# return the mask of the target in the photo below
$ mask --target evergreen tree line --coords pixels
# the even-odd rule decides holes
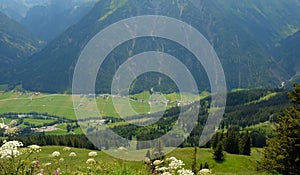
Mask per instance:
[[[44,113],[32,112],[24,113],[8,112],[10,113],[6,113],[0,114],[0,118],[7,118],[14,119],[18,119],[20,115],[24,115],[25,117],[23,118],[33,117],[31,118],[42,119],[51,119],[58,120],[60,122],[76,122],[76,120],[72,120],[65,118],[67,117],[53,115],[46,113],[48,112]]]
[[[250,135],[248,131],[240,133],[239,128],[240,127],[230,127],[227,132],[217,132],[213,137],[210,143],[211,143],[211,147],[215,150],[217,150],[222,149],[219,147],[223,147],[224,151],[225,151],[231,154],[239,154],[246,155],[250,156],[251,152],[251,139]]]
[[[264,95],[271,93],[265,90],[253,90],[240,93],[244,94],[240,96],[234,95],[229,95],[228,101],[237,101],[240,99],[247,104],[232,102],[227,105],[223,120],[220,126],[219,130],[226,130],[232,126],[239,126],[243,128],[263,122],[267,121],[276,122],[277,120],[276,116],[284,111],[284,107],[290,105],[285,91],[279,90],[275,91],[278,95],[270,97],[268,100],[264,100],[254,103],[253,100],[259,100]],[[121,136],[130,140],[135,137],[138,141],[152,140],[161,136],[170,131],[177,120],[180,110],[177,108],[173,108],[166,111],[165,115],[157,123],[147,126],[142,127],[130,124],[119,126],[114,126],[112,129]],[[199,138],[206,123],[208,112],[210,106],[209,97],[200,101],[200,105],[198,119],[193,130],[184,142],[179,147],[191,147],[199,145]],[[251,145],[254,147],[264,147],[266,144],[266,139],[274,136],[273,134],[259,128],[255,128],[247,133],[250,137]],[[177,142],[171,138],[163,141],[166,146],[178,146]],[[144,143],[137,144],[137,149],[143,149],[148,148],[152,144]],[[229,139],[231,139],[232,131],[225,133],[229,135]],[[236,133],[237,139],[241,139],[238,136],[242,137],[242,134]],[[229,150],[229,152],[237,153],[241,152],[236,150],[234,151]],[[210,143],[204,146],[206,147],[210,147]],[[225,146],[225,140],[223,140],[223,146]],[[250,92],[250,95],[245,95]],[[239,144],[235,143],[233,144],[237,145]],[[229,106],[231,104],[234,106]],[[223,137],[226,138],[226,135]]]
[[[50,146],[48,145],[57,146],[66,146],[78,148],[83,148],[97,150],[98,148],[93,145],[87,138],[86,136],[82,134],[80,135],[54,135],[36,134],[38,135],[22,136],[8,138],[8,140],[16,140],[20,141],[25,145],[23,146],[28,146],[34,144],[42,146]]]

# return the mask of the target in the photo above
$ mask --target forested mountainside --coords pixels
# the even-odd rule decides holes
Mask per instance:
[[[285,38],[295,33],[300,27],[300,6],[297,0],[285,1],[254,1],[250,0],[237,2],[233,0],[225,1],[218,0],[214,1],[205,0],[197,1],[177,1],[173,0],[161,1],[153,1],[149,0],[137,1],[118,0],[114,1],[104,0],[97,3],[91,11],[76,24],[69,28],[40,52],[36,54],[25,63],[17,67],[15,72],[2,78],[4,83],[21,83],[25,89],[49,92],[64,92],[71,87],[73,73],[76,62],[82,50],[89,40],[97,33],[111,24],[120,20],[134,16],[143,15],[163,15],[179,19],[191,25],[200,31],[213,45],[220,59],[225,72],[228,88],[278,87],[281,83],[289,80],[294,75],[281,73],[290,71],[290,67],[281,66],[278,59],[273,56],[273,48]],[[160,38],[140,38],[123,43],[109,55],[99,72],[96,88],[98,93],[105,93],[110,92],[110,87],[113,75],[118,68],[128,57],[145,51],[154,50],[162,51],[176,57],[184,63],[194,76],[200,90],[209,90],[208,80],[202,66],[188,50],[173,42]],[[133,83],[132,92],[138,92],[152,88],[166,92],[176,91],[176,87],[168,78],[159,74],[147,75],[140,76],[140,83]],[[291,62],[287,65],[298,65],[299,59],[281,58],[282,62]],[[29,67],[36,67],[30,70]]]
[[[4,71],[4,69],[6,70],[13,67],[17,64],[24,61],[29,57],[39,50],[42,47],[43,43],[42,43],[32,34],[24,27],[17,22],[11,19],[4,14],[0,12],[0,70],[1,74],[8,73]]]

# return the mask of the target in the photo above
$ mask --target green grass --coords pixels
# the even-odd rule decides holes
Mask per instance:
[[[200,163],[208,163],[210,169],[217,175],[229,175],[234,174],[247,175],[251,175],[255,174],[264,175],[268,173],[257,171],[257,161],[259,161],[262,155],[261,153],[261,149],[256,148],[252,149],[252,154],[253,155],[249,156],[226,154],[224,161],[220,162],[215,161],[212,157],[212,149],[197,148],[197,164],[199,168]],[[88,166],[85,162],[88,158],[88,154],[91,150],[83,149],[71,148],[71,151],[66,151],[62,151],[64,147],[58,146],[44,146],[41,151],[34,156],[40,158],[40,162],[46,163],[47,161],[52,163],[52,168],[60,167],[63,171],[66,168],[72,169],[72,170]],[[129,169],[134,172],[144,172],[144,174],[148,173],[145,166],[144,162],[134,161],[129,161],[119,160],[101,151],[95,151],[99,154],[94,158],[98,163],[98,165],[108,169],[111,168],[120,168]],[[173,156],[183,161],[186,169],[191,169],[192,163],[193,148],[177,148],[165,157],[169,157]],[[64,161],[58,162],[58,158],[56,159],[49,156],[53,151],[59,151],[61,154],[60,158],[64,158]],[[78,155],[76,157],[71,159],[68,155],[72,151]],[[137,154],[145,155],[147,150],[139,150]],[[126,156],[126,150],[123,155]]]
[[[270,93],[264,96],[257,100],[253,101],[252,101],[246,104],[260,103],[258,102],[260,102],[269,100],[270,98],[276,96],[277,94],[277,92],[273,92],[271,93]]]
[[[18,113],[28,113],[32,112],[45,113],[61,117],[65,117],[69,119],[76,119],[73,105],[72,96],[64,94],[40,94],[36,95],[30,92],[29,93],[13,92],[0,93],[0,114],[3,113],[13,112]],[[151,113],[160,111],[165,109],[165,106],[162,104],[154,104],[150,105],[147,100],[150,98],[149,92],[145,92],[138,94],[134,95],[134,97],[146,101],[137,101],[127,98],[115,98],[117,102],[114,105],[111,96],[107,99],[100,96],[96,98],[97,105],[101,116],[119,117],[119,111],[122,117],[130,116],[138,114],[146,114],[151,111]],[[150,96],[161,100],[166,99],[173,101],[178,101],[178,100],[186,102],[187,101],[192,102],[200,99],[208,95],[207,91],[199,95],[189,94],[182,94],[182,100],[178,93],[166,94],[162,96]],[[81,97],[77,100],[83,101],[83,105],[91,102],[91,99],[85,97]],[[127,105],[125,105],[128,100],[131,106],[134,111],[130,111]],[[175,104],[169,104],[167,107],[168,108]],[[88,111],[88,105],[87,108]]]
[[[28,118],[24,118],[23,122],[29,122],[27,123],[32,124],[36,126],[43,126],[44,124],[48,124],[53,122],[56,120],[46,119],[42,119]]]
[[[131,95],[131,97],[138,99],[144,100],[148,100],[150,97],[150,92],[149,91],[145,91],[143,92],[142,92],[138,94]]]
[[[17,113],[27,113],[31,112],[46,113],[62,117],[66,117],[71,119],[75,119],[75,116],[73,108],[72,100],[70,95],[56,94],[43,94],[37,95],[25,94],[21,94],[9,92],[8,93],[4,93],[0,95],[0,113],[16,112]]]
[[[67,124],[68,123],[60,123],[62,124],[57,124],[55,127],[56,130],[46,132],[47,135],[59,135],[74,134],[83,134],[82,130],[80,129],[82,128],[75,128],[74,131],[69,132],[68,133],[66,128]],[[74,123],[73,124],[74,126]]]
[[[252,155],[250,156],[236,155],[226,153],[225,156],[225,160],[221,162],[218,162],[213,159],[212,154],[213,151],[210,149],[198,149],[197,152],[197,157],[198,167],[201,162],[204,164],[206,162],[208,163],[209,167],[213,172],[213,173],[218,175],[229,174],[251,175],[256,174],[267,174],[264,172],[258,172],[257,169],[257,163],[256,161],[260,160],[261,156],[261,149],[254,148],[253,150],[252,148]],[[193,150],[192,148],[186,148],[180,149],[178,148],[171,153],[169,154],[184,161],[187,166],[187,168],[191,169]]]
[[[249,126],[243,129],[244,130],[250,130],[248,131],[257,130],[261,130],[265,131],[267,135],[270,134],[272,135],[275,134],[275,128],[273,123],[267,122],[263,122],[265,123],[260,123],[255,125]]]
[[[8,124],[13,120],[15,119],[5,118],[0,118],[0,122],[3,123]]]
[[[73,148],[72,147],[70,151],[63,151],[64,147],[58,146],[44,146],[46,147],[42,147],[42,151],[34,155],[34,157],[38,157],[41,163],[45,163],[49,162],[53,164],[47,168],[52,169],[60,168],[64,171],[66,171],[66,168],[70,170],[72,170],[89,167],[90,165],[86,164],[86,160],[89,158],[88,153],[92,150]],[[141,174],[145,174],[148,173],[145,166],[143,162],[138,162],[134,161],[132,162],[120,160],[114,158],[105,153],[100,151],[96,151],[98,155],[94,158],[97,162],[97,166],[101,166],[103,168],[108,169],[108,171],[111,171],[116,168],[130,169],[135,172],[145,172]],[[53,158],[50,156],[54,151],[59,151],[62,155],[58,158]],[[75,152],[77,156],[73,158],[70,158],[69,155],[70,152]],[[64,161],[59,161],[60,158],[64,158]]]
[[[242,91],[249,90],[251,89],[243,88],[234,88],[236,89],[232,89],[231,92],[237,92]]]
[[[60,129],[46,132],[46,135],[62,135],[71,134],[69,133],[65,130],[58,130]]]

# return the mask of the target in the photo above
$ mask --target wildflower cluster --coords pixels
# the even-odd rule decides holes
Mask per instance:
[[[91,165],[96,164],[96,162],[94,158],[90,158],[88,159],[87,159],[86,163]]]
[[[75,152],[71,152],[69,155],[69,157],[76,157],[77,156]]]
[[[202,169],[196,174],[199,175],[205,175],[212,174],[211,170],[207,169]]]
[[[23,147],[23,143],[19,141],[4,141],[2,146],[0,148],[0,165],[1,169],[4,174],[34,174],[41,175],[43,171],[42,169],[39,169],[39,160],[37,157],[34,161],[30,160],[30,156],[34,153],[41,151],[41,147],[37,145],[31,145],[26,148],[20,148]]]
[[[184,169],[184,165],[185,165],[182,160],[179,160],[174,157],[169,157],[171,158],[167,158],[165,164],[166,162],[168,166],[162,166],[164,163],[165,162],[160,160],[156,160],[151,164],[156,167],[155,168],[154,172],[155,174],[168,175],[194,175],[194,173],[190,170]]]
[[[7,136],[12,136],[18,134],[19,128],[20,127],[16,126],[17,122],[14,120],[12,120],[9,124],[5,124],[3,121],[3,119],[1,124],[0,122],[0,129],[4,129],[4,133],[3,131],[4,136],[9,135]]]
[[[2,123],[0,123],[0,129],[6,129],[4,130],[8,129],[8,126],[6,124]]]
[[[23,143],[18,141],[5,141],[2,143],[5,143],[1,146],[0,151],[0,153],[1,159],[5,158],[9,158],[16,157],[22,154],[21,153],[19,150],[19,148],[23,146]]]
[[[91,151],[93,152],[89,152],[88,155],[90,157],[96,157],[97,156],[97,152]]]
[[[72,149],[69,147],[65,147],[64,146],[63,151],[70,151]]]
[[[41,151],[41,147],[37,145],[32,145],[28,146],[28,151],[31,153],[36,153]]]
[[[60,156],[60,152],[56,151],[54,151],[51,155],[51,157],[59,157]]]
[[[88,156],[91,158],[87,159],[86,163],[90,165],[92,165],[96,164],[96,162],[94,158],[92,158],[97,156],[97,152],[92,151],[88,153]]]

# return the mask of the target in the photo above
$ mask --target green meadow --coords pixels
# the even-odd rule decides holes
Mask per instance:
[[[215,175],[230,175],[232,174],[249,175],[257,174],[262,175],[267,174],[264,172],[258,171],[257,166],[257,161],[259,161],[261,157],[261,149],[255,148],[252,149],[252,155],[248,156],[228,154],[225,155],[225,160],[221,162],[215,161],[213,158],[211,149],[199,148],[197,150],[197,165],[199,169],[200,163],[204,164],[206,162],[208,163],[209,167]],[[46,146],[42,147],[42,151],[33,156],[39,159],[41,163],[52,163],[48,168],[52,169],[56,168],[60,168],[64,171],[68,169],[74,170],[77,169],[83,169],[87,166],[86,161],[89,157],[88,158],[88,153],[92,150],[73,148],[69,151],[64,151],[63,148],[65,147],[57,146]],[[135,172],[138,174],[150,174],[147,169],[146,165],[140,161],[126,161],[117,159],[101,151],[96,151],[98,155],[94,158],[97,162],[97,166],[108,169],[106,171],[116,171],[117,168],[120,171],[127,171],[123,169],[130,169],[131,172]],[[165,157],[169,157],[173,156],[183,161],[186,169],[191,169],[193,158],[193,148],[177,148]],[[62,154],[59,158],[54,158],[50,156],[54,151],[58,151]],[[140,150],[135,154],[145,155],[147,150]],[[70,152],[75,152],[77,156],[70,158],[69,155]],[[127,153],[126,150],[121,150],[125,157]],[[58,159],[63,158],[63,161]],[[119,149],[114,151],[120,151]]]
[[[17,113],[28,113],[33,112],[42,113],[46,113],[50,115],[54,115],[60,117],[64,117],[68,119],[76,119],[73,105],[72,96],[65,94],[41,94],[43,93],[36,94],[32,93],[10,92],[6,92],[4,93],[0,93],[0,114],[12,112]],[[170,94],[162,95],[162,97],[154,97],[155,99],[164,100],[168,100],[172,101],[166,106],[162,104],[149,104],[147,99],[154,99],[148,92],[144,92],[132,96],[138,100],[134,100],[128,97],[114,98],[118,100],[113,101],[112,96],[108,95],[105,98],[103,94],[96,97],[96,101],[98,108],[98,110],[102,116],[119,117],[119,113],[123,114],[124,113],[130,116],[138,114],[146,114],[150,112],[157,112],[176,105],[176,101],[191,102],[198,100],[201,98],[205,97],[206,93],[200,95],[186,94],[182,94],[181,98],[179,94],[174,93]],[[128,105],[126,105],[128,101],[134,112],[128,112]],[[80,100],[87,101],[91,99],[85,96],[80,98]]]

